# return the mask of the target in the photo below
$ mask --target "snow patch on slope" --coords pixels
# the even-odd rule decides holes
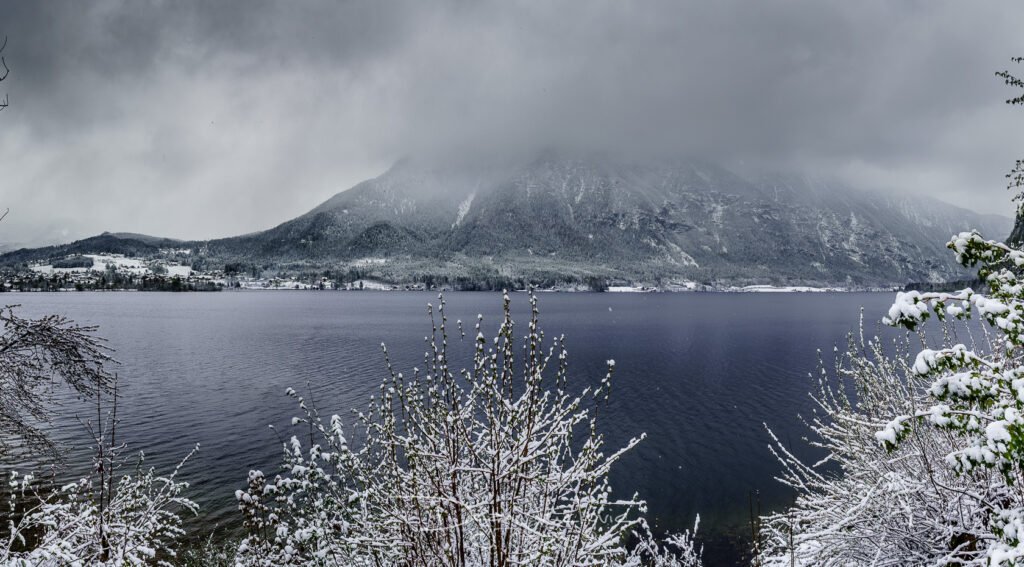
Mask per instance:
[[[466,199],[459,204],[457,217],[455,221],[452,225],[452,228],[459,226],[469,212],[476,193],[474,192],[469,195]]]

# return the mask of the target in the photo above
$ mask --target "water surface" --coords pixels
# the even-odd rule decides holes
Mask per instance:
[[[800,440],[807,432],[797,416],[811,412],[809,372],[816,370],[817,348],[828,352],[855,328],[862,305],[868,322],[878,320],[890,303],[893,294],[544,294],[540,296],[541,324],[548,334],[565,334],[570,355],[570,385],[579,390],[602,379],[607,358],[617,361],[614,389],[602,426],[611,447],[645,431],[648,436],[612,473],[616,491],[637,492],[649,501],[649,513],[657,530],[689,528],[699,512],[709,565],[729,565],[739,559],[748,527],[750,495],[757,493],[763,512],[785,505],[793,495],[773,479],[780,470],[767,448],[766,423],[798,454],[813,457]],[[90,293],[4,294],[0,303],[22,303],[22,315],[64,314],[83,324],[98,325],[121,363],[120,431],[133,450],[145,450],[147,463],[169,469],[198,442],[202,447],[183,472],[202,511],[192,529],[235,528],[240,522],[232,492],[244,486],[248,469],[276,473],[282,449],[270,423],[286,434],[298,406],[283,393],[289,387],[312,392],[322,413],[347,415],[350,408],[363,408],[386,373],[379,344],[385,341],[398,371],[421,365],[429,326],[424,306],[437,300],[435,293],[373,292],[276,292],[209,293]],[[479,312],[485,316],[485,334],[492,335],[500,318],[501,295],[490,293],[448,293],[449,318],[472,323]],[[84,448],[86,438],[72,406],[54,428],[55,436]],[[525,295],[513,294],[513,307],[523,335],[528,314]]]

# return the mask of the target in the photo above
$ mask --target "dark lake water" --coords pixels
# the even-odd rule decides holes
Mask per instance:
[[[541,325],[549,336],[565,333],[570,355],[570,385],[578,390],[601,379],[607,358],[617,361],[612,399],[601,424],[611,448],[644,431],[649,435],[612,473],[616,490],[637,491],[649,501],[649,514],[658,530],[688,529],[699,512],[708,565],[734,565],[742,554],[748,529],[750,495],[757,490],[763,512],[789,503],[792,494],[772,479],[780,471],[768,449],[767,424],[800,455],[814,457],[800,441],[807,432],[798,416],[811,410],[809,373],[816,369],[817,349],[828,352],[856,327],[861,306],[871,327],[885,312],[895,294],[547,294],[540,295]],[[248,469],[277,472],[281,448],[269,423],[286,432],[298,408],[283,392],[290,386],[303,391],[309,382],[322,413],[348,415],[351,408],[363,408],[386,373],[379,343],[386,342],[398,371],[422,365],[423,338],[430,330],[424,306],[437,300],[434,293],[290,292],[217,293],[70,293],[1,295],[0,303],[22,303],[22,315],[64,314],[81,323],[98,325],[121,362],[121,431],[133,450],[145,450],[147,462],[167,471],[198,442],[202,448],[182,472],[203,512],[191,523],[193,529],[234,528],[240,523],[232,492],[244,486]],[[449,318],[472,322],[478,312],[485,316],[485,335],[492,335],[500,318],[501,295],[490,293],[448,293]],[[67,416],[53,426],[56,437],[85,446],[81,425]],[[513,307],[523,335],[528,313],[526,295],[513,293]]]

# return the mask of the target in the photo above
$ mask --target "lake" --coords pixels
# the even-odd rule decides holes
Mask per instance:
[[[831,359],[831,349],[856,327],[861,306],[872,332],[894,297],[892,293],[725,294],[721,293],[638,294],[540,293],[541,326],[549,337],[565,333],[569,352],[569,389],[577,391],[602,379],[608,358],[617,361],[612,398],[601,424],[610,449],[645,431],[649,436],[612,472],[615,490],[638,493],[649,501],[649,517],[658,530],[685,530],[699,512],[708,565],[731,565],[740,560],[749,530],[749,502],[756,491],[763,512],[786,505],[793,495],[773,479],[780,470],[768,449],[767,425],[800,456],[817,457],[800,440],[808,432],[798,417],[812,411],[810,372],[816,369],[819,348]],[[430,330],[425,304],[437,301],[435,292],[298,292],[276,291],[207,293],[49,293],[0,295],[0,303],[21,303],[23,317],[59,312],[83,324],[97,325],[120,361],[120,431],[132,449],[145,451],[146,462],[168,472],[198,442],[202,447],[181,473],[192,485],[189,495],[202,506],[201,516],[189,522],[193,530],[234,529],[241,523],[232,492],[244,486],[249,468],[276,474],[282,449],[270,424],[287,433],[299,407],[284,394],[287,387],[313,392],[320,412],[350,418],[350,408],[363,408],[386,374],[380,344],[385,341],[397,370],[409,372],[423,363],[424,337]],[[492,336],[501,318],[500,293],[447,293],[449,319],[471,323],[482,312],[485,335]],[[85,458],[87,439],[70,403],[53,428],[55,437],[79,446],[72,459]],[[529,315],[526,295],[511,295],[521,338]],[[466,353],[470,352],[472,335],[467,329]]]

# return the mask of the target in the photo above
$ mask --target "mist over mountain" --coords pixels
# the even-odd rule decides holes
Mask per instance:
[[[61,255],[104,251],[156,255],[161,247],[192,248],[195,267],[218,270],[227,264],[296,272],[345,272],[397,282],[577,282],[593,279],[637,283],[700,282],[719,285],[761,283],[863,286],[957,279],[963,275],[943,245],[953,233],[976,228],[988,237],[1004,239],[1012,228],[1011,218],[976,213],[932,199],[860,190],[805,176],[782,174],[740,175],[708,161],[685,159],[644,162],[593,156],[579,157],[547,152],[520,164],[496,166],[464,164],[442,166],[412,159],[402,160],[385,173],[339,193],[307,213],[265,231],[218,240],[182,242],[128,234],[107,234],[68,245],[13,252],[0,256],[3,263],[39,260]]]

